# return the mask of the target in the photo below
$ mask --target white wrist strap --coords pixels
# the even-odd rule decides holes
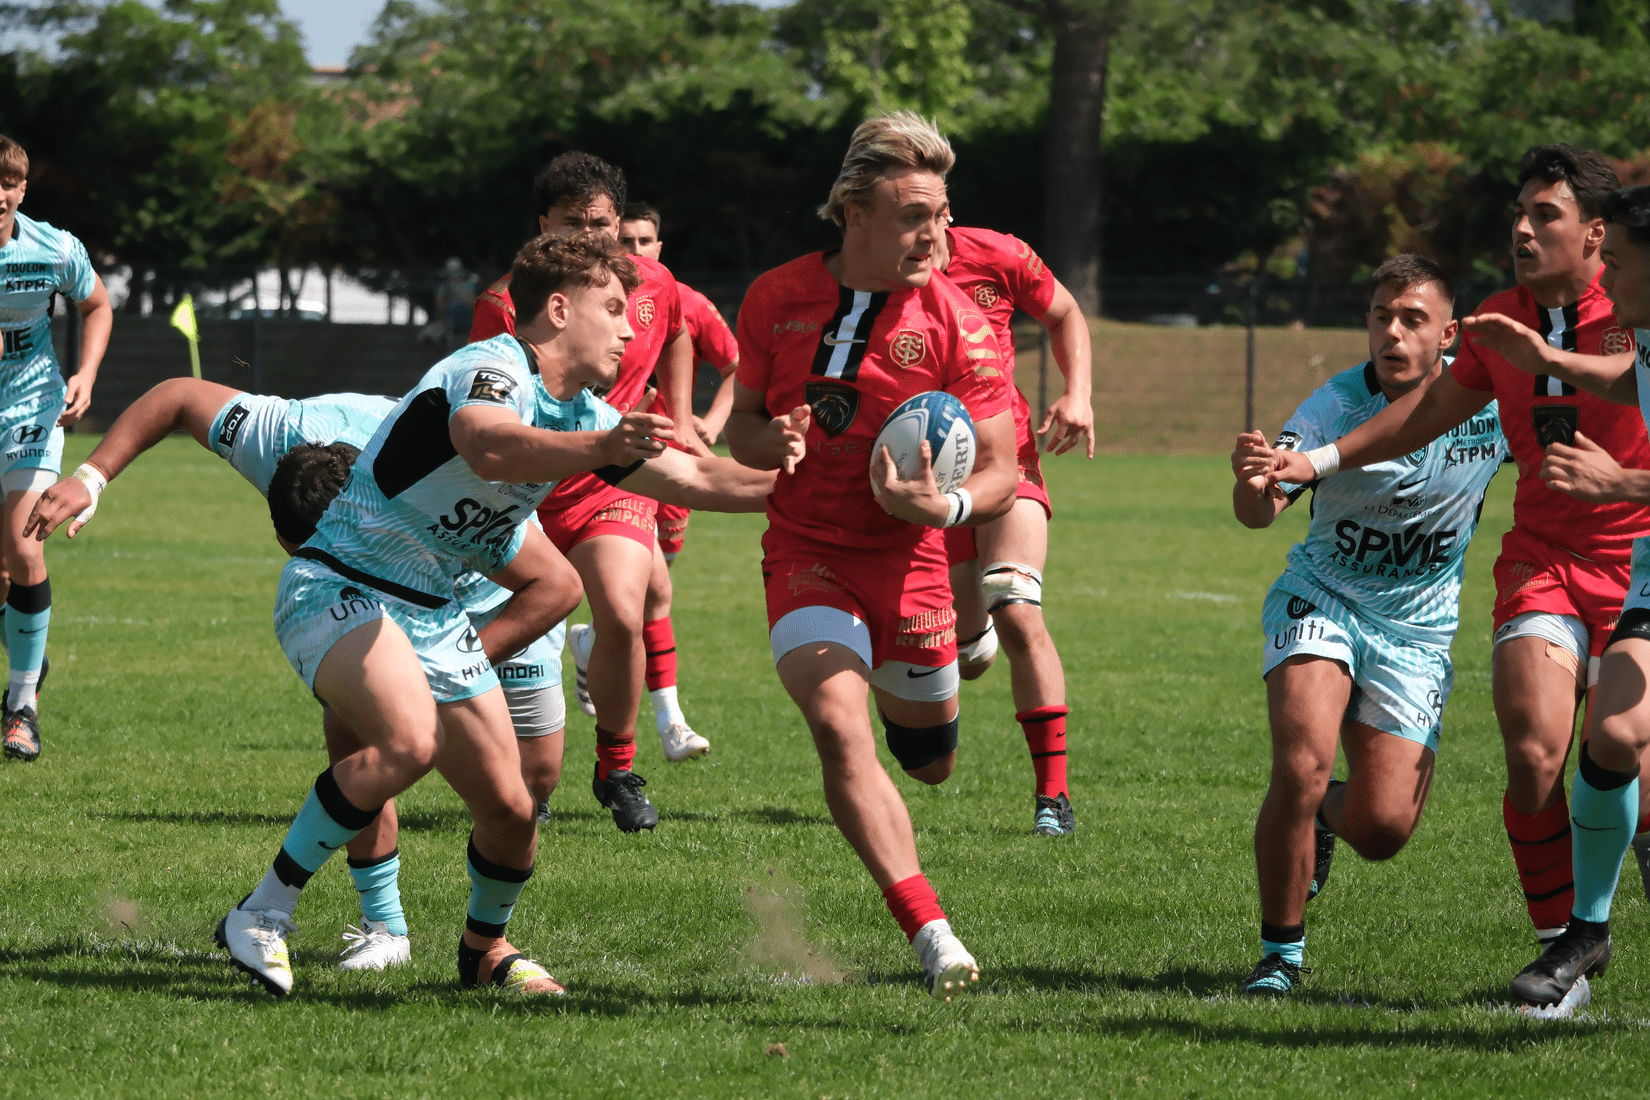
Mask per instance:
[[[957,526],[963,523],[972,515],[972,501],[971,494],[964,488],[959,488],[946,495],[950,505],[949,515],[943,526],[948,528]]]
[[[1334,474],[1339,471],[1341,464],[1341,457],[1337,446],[1332,443],[1328,445],[1305,452],[1305,456],[1312,465],[1316,475],[1320,479]]]
[[[101,493],[107,486],[107,479],[94,467],[84,463],[75,469],[70,476],[80,480],[86,485],[91,497],[91,504],[74,518],[83,524],[89,521],[95,513]]]

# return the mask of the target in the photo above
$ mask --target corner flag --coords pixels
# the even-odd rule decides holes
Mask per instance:
[[[173,312],[170,321],[171,326],[177,329],[185,336],[189,343],[193,377],[197,379],[201,378],[201,372],[198,348],[199,333],[191,294],[186,293]]]

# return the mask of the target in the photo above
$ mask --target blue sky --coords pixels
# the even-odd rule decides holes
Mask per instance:
[[[354,47],[366,39],[371,25],[383,6],[382,0],[281,0],[282,9],[299,27],[304,37],[307,57],[312,65],[345,65]]]

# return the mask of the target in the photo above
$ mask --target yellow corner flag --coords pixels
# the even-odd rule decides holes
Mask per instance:
[[[193,377],[197,379],[201,378],[201,372],[198,347],[199,333],[191,294],[186,293],[173,312],[170,322],[172,327],[176,328],[185,336],[189,343]]]

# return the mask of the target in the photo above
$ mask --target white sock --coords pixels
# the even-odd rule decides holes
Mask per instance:
[[[658,732],[662,735],[673,725],[686,725],[687,723],[678,701],[678,688],[673,685],[648,692],[656,715],[656,724]]]
[[[11,670],[7,698],[7,706],[14,710],[37,706],[37,689],[42,671],[36,669],[31,671]]]
[[[265,910],[276,910],[290,915],[294,912],[302,888],[288,885],[281,881],[272,866],[257,887],[238,908],[248,911]]]

